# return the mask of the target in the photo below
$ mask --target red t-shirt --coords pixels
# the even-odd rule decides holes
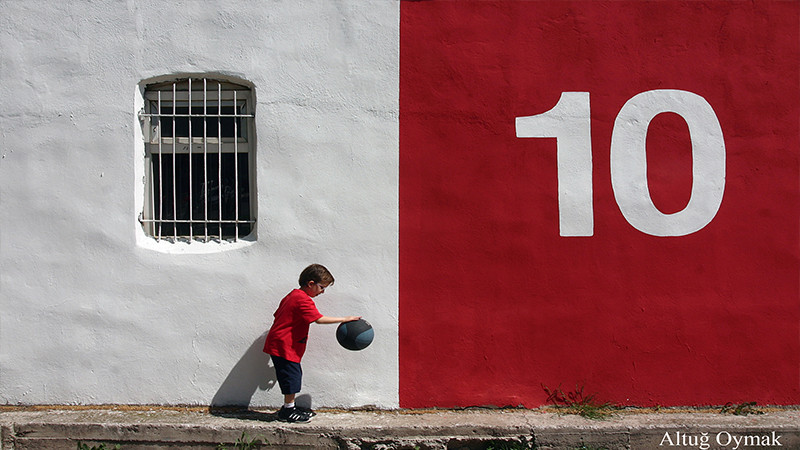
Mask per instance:
[[[306,349],[306,345],[310,324],[323,316],[317,309],[315,304],[311,297],[300,289],[295,289],[282,299],[278,308],[274,314],[275,319],[268,333],[263,351],[268,354],[280,357],[290,361],[299,363]]]

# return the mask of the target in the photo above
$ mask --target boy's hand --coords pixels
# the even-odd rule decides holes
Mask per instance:
[[[361,319],[362,316],[349,316],[344,318],[345,320],[342,322],[346,322],[355,321]]]

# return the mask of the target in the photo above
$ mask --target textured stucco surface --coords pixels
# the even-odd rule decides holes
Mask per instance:
[[[397,303],[398,1],[100,1],[96,2],[11,0],[0,3],[0,90],[5,93],[0,118],[0,222],[0,403],[40,403],[277,404],[282,399],[260,347],[278,300],[296,285],[298,273],[310,262],[324,263],[336,276],[336,286],[316,301],[326,315],[364,315],[377,330],[374,344],[362,352],[347,352],[334,341],[335,326],[312,326],[304,387],[316,406],[397,405]],[[141,105],[140,83],[153,77],[206,73],[235,77],[252,83],[256,98],[258,224],[256,242],[226,251],[149,249],[137,219],[141,202],[143,160],[137,108]]]

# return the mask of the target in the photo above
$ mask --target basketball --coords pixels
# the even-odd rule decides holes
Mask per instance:
[[[370,345],[374,337],[374,332],[372,327],[364,318],[359,320],[341,323],[336,330],[336,338],[340,345],[346,349],[355,351],[363,349]]]

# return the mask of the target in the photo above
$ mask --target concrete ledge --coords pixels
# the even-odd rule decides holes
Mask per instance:
[[[592,420],[537,410],[511,410],[415,411],[355,411],[321,410],[309,424],[288,424],[277,421],[271,411],[233,411],[212,413],[198,408],[119,408],[99,409],[71,408],[36,409],[14,408],[0,409],[0,440],[3,450],[36,449],[75,449],[80,441],[90,446],[119,444],[123,450],[166,448],[175,449],[216,449],[222,442],[232,449],[244,434],[246,443],[258,438],[272,448],[414,449],[485,448],[492,443],[516,444],[516,448],[565,449],[589,448],[626,449],[693,449],[800,448],[800,410],[774,410],[758,415],[738,416],[707,412],[658,412],[622,411],[605,420]]]

